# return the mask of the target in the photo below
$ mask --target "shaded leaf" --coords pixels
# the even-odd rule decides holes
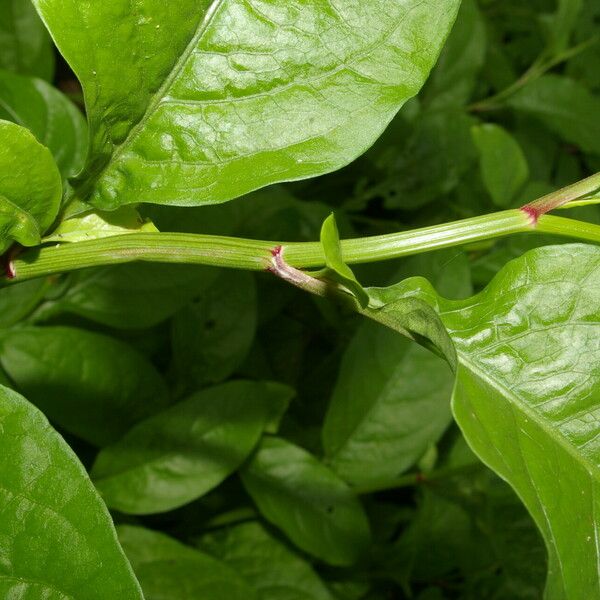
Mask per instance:
[[[72,275],[71,283],[64,295],[54,301],[46,308],[49,316],[61,312],[72,313],[102,324],[121,329],[139,329],[153,326],[169,318],[194,298],[202,293],[216,278],[218,271],[203,267],[191,265],[172,265],[144,263],[116,265],[81,271]]]
[[[265,437],[251,460],[241,471],[243,483],[264,517],[283,531],[297,546],[331,564],[338,565],[349,565],[357,560],[369,542],[369,524],[359,502],[347,486],[331,471],[308,452],[280,438]]]
[[[322,438],[327,461],[340,476],[353,485],[362,486],[390,484],[404,471],[421,458],[431,444],[435,444],[451,420],[450,400],[454,376],[443,360],[390,329],[374,323],[365,322],[356,333],[345,353],[323,427]],[[437,288],[454,297],[466,296],[470,291],[469,268],[465,257],[452,251],[409,258],[405,262],[397,279],[419,271],[435,282]]]
[[[191,389],[195,389],[220,382],[228,378],[241,365],[249,351],[256,331],[257,313],[256,285],[252,274],[243,272],[221,271],[213,283],[200,293],[198,299],[184,307],[174,316],[171,329],[173,357],[173,366],[178,378],[178,384]]]
[[[197,543],[203,550],[225,562],[248,581],[256,591],[260,600],[333,600],[332,596],[309,563],[274,537],[259,522],[249,522],[203,536]]]
[[[68,431],[93,444],[101,446],[119,439],[133,424],[165,407],[168,402],[166,385],[160,375],[146,359],[124,343],[103,335],[73,328],[61,327],[24,327],[0,332],[0,363],[20,390],[24,393],[56,423]]]
[[[119,540],[125,551],[142,586],[146,600],[198,600],[206,598],[212,600],[256,600],[256,596],[251,588],[228,566],[163,534],[139,527],[124,525],[118,527]]]
[[[505,208],[513,205],[516,195],[523,187],[529,176],[528,165],[524,154],[517,141],[502,127],[492,124],[482,124],[472,128],[472,134],[480,155],[480,168],[483,181],[493,201],[496,206]]]
[[[32,134],[24,128],[9,122],[0,120],[0,172],[2,176],[0,180],[0,252],[4,252],[13,240],[25,246],[33,246],[40,243],[41,236],[52,223],[58,212],[62,191],[61,177],[50,152],[36,140]]]
[[[14,72],[50,80],[53,78],[54,68],[54,57],[52,43],[46,30],[30,0],[0,0],[0,68]]]
[[[283,385],[236,381],[204,390],[137,425],[119,441],[101,450],[92,469],[92,478],[108,505],[124,513],[145,514],[167,511],[192,501],[218,485],[241,465],[257,443],[264,429],[272,397],[289,396],[289,389]]]
[[[44,81],[16,75],[8,72],[0,71],[0,118],[10,121],[27,128],[33,133],[40,143],[44,144],[52,153],[64,179],[75,175],[83,168],[87,147],[87,126],[81,111],[59,91]]]
[[[600,112],[600,98],[592,93],[584,86],[576,81],[557,75],[546,75],[530,83],[512,96],[508,102],[512,108],[534,116],[543,122],[545,126],[566,141],[579,147],[585,152],[600,154],[600,120],[596,117]]]

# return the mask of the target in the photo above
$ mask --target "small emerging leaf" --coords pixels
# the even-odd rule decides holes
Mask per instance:
[[[331,275],[351,292],[362,308],[366,308],[369,303],[369,295],[358,281],[350,268],[343,260],[342,252],[337,225],[333,213],[324,222],[321,231],[321,243],[323,248],[327,270],[323,275]]]

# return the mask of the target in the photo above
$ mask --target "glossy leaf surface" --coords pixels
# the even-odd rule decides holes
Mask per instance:
[[[40,243],[41,236],[52,223],[58,211],[62,192],[62,186],[60,174],[49,150],[40,144],[29,131],[18,125],[0,120],[0,190],[0,251],[4,252],[13,240],[25,246],[32,246]]]
[[[289,390],[285,386],[244,381],[235,381],[201,391],[161,413],[137,425],[119,441],[101,451],[92,470],[92,477],[108,505],[125,513],[144,514],[167,511],[198,498],[220,483],[240,466],[258,442],[266,423],[272,397],[289,396]]]
[[[330,171],[345,165],[369,147],[406,100],[418,92],[433,65],[457,13],[458,0],[424,3],[419,0],[374,0],[366,4],[340,0],[333,3],[322,0],[310,4],[297,0],[281,4],[263,0],[180,1],[176,6],[155,0],[142,0],[133,12],[125,0],[81,4],[76,0],[34,0],[61,51],[83,84],[91,128],[91,152],[86,181],[78,191],[100,209],[113,209],[122,204],[142,202],[183,205],[197,205],[224,201],[276,181],[300,179]]]
[[[169,536],[140,527],[127,525],[118,527],[119,540],[125,551],[142,586],[146,600],[200,600],[205,598],[212,600],[257,600],[252,588],[227,565],[207,555],[182,544]]]
[[[0,517],[0,596],[5,599],[64,600],[68,598],[142,600],[141,590],[119,545],[111,519],[106,508],[74,453],[51,427],[45,417],[22,397],[11,390],[0,386]]]
[[[83,167],[87,148],[87,127],[82,113],[68,98],[45,81],[17,75],[0,70],[0,118],[11,121],[28,129],[33,133],[40,143],[44,144],[52,153],[61,173],[64,178],[76,175]]]
[[[119,439],[133,424],[165,407],[169,401],[164,380],[149,362],[125,343],[103,335],[69,327],[24,327],[0,332],[0,363],[20,390],[52,420],[68,431],[95,445],[101,446]]]
[[[284,532],[297,546],[329,563],[336,565],[353,564],[369,542],[369,524],[358,500],[342,480],[313,456],[304,450],[281,438],[265,437],[251,460],[241,472],[244,485],[265,517]]]
[[[507,265],[482,294],[464,302],[446,306],[444,320],[450,330],[459,355],[459,367],[453,401],[454,412],[469,442],[483,460],[511,484],[525,503],[544,535],[549,554],[548,598],[573,598],[594,597],[600,589],[598,539],[600,527],[597,491],[600,484],[597,413],[600,387],[599,354],[600,312],[600,249],[591,246],[565,245],[534,250]]]

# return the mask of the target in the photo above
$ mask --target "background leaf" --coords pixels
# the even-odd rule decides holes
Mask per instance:
[[[454,377],[444,360],[393,331],[376,323],[364,322],[354,336],[344,355],[336,384],[323,426],[323,444],[327,461],[340,476],[353,486],[390,485],[423,455],[429,446],[436,443],[451,421],[450,400]],[[464,256],[451,251],[410,258],[406,260],[401,271],[393,279],[398,280],[417,272],[426,275],[449,297],[464,297],[470,292],[470,277],[468,264]]]
[[[171,331],[173,355],[173,368],[177,375],[178,385],[190,390],[221,382],[231,376],[243,362],[250,349],[255,334],[257,323],[257,293],[254,277],[250,273],[230,271],[221,271],[213,283],[200,293],[197,299],[180,310],[173,318]]]
[[[0,252],[4,252],[13,240],[25,246],[32,246],[40,243],[41,236],[53,221],[57,214],[62,192],[61,177],[50,152],[36,140],[30,132],[19,126],[9,122],[0,120],[0,171],[2,175],[0,182]]]
[[[46,317],[62,313],[71,313],[114,328],[123,329],[140,329],[153,326],[167,319],[210,286],[217,276],[218,270],[190,265],[136,264],[116,265],[86,270],[73,274],[70,284],[65,293],[45,307]]]
[[[30,0],[0,0],[0,68],[14,72],[50,80],[53,76],[55,62],[50,38],[43,24],[37,14]]]
[[[56,423],[68,431],[95,445],[101,446],[119,439],[133,424],[165,407],[168,403],[168,394],[164,380],[150,363],[141,355],[124,343],[103,335],[69,327],[24,327],[0,332],[0,362],[20,391],[24,393]]]
[[[219,484],[240,466],[257,443],[264,429],[271,404],[281,396],[288,397],[290,392],[285,386],[244,381],[235,381],[201,391],[161,413],[137,425],[118,442],[102,450],[98,456],[92,470],[92,478],[109,506],[125,513],[146,514],[170,510],[198,498]]]
[[[118,527],[119,539],[141,583],[146,600],[194,600],[208,597],[212,600],[257,600],[254,592],[237,573],[224,564],[163,534],[138,527],[126,525]]]
[[[0,386],[0,536],[1,543],[0,594],[5,598],[26,598],[30,600],[60,600],[67,598],[142,600],[141,590],[117,541],[113,525],[107,510],[90,482],[84,469],[70,448],[50,426],[42,414],[22,397],[9,389]]]
[[[87,126],[82,113],[70,100],[55,88],[41,80],[17,75],[4,71],[0,71],[0,118],[10,121],[27,128],[33,133],[40,143],[44,144],[52,153],[64,179],[76,175],[83,166],[87,149]]]
[[[308,452],[280,438],[265,437],[251,460],[241,471],[243,483],[264,516],[284,532],[297,546],[331,564],[346,565],[354,563],[367,546],[369,539],[369,524],[359,502],[346,485],[331,471]]]
[[[509,102],[510,106],[517,110],[533,116],[542,121],[546,127],[568,142],[577,146],[582,150],[596,155],[600,154],[600,120],[594,117],[600,112],[600,98],[592,93],[584,86],[576,81],[557,75],[547,75],[530,83],[513,95]]]
[[[179,2],[176,10],[154,0],[143,0],[134,14],[122,0],[82,5],[75,0],[34,0],[58,46],[83,84],[91,130],[91,155],[85,184],[78,191],[100,209],[113,209],[122,204],[144,202],[190,206],[225,201],[276,181],[300,179],[338,169],[367,149],[407,99],[415,95],[431,70],[458,10],[459,0],[445,0],[429,6],[417,0],[399,1],[373,0],[369,4],[289,1],[284,8],[266,1]]]
[[[309,563],[268,532],[266,528],[257,522],[247,522],[230,528],[205,535],[198,542],[198,546],[210,554],[223,561],[248,581],[256,591],[260,600],[334,600],[332,596]]]
[[[523,187],[529,176],[529,170],[526,158],[517,141],[505,130],[499,126],[491,124],[483,124],[472,128],[472,135],[480,153],[480,168],[483,181],[496,206],[505,208],[514,205],[514,201],[517,194]]]

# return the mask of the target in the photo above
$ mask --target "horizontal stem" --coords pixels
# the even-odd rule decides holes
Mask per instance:
[[[139,261],[194,264],[250,270],[267,270],[272,264],[272,251],[280,245],[287,264],[297,268],[323,267],[324,255],[319,242],[292,243],[251,240],[238,238],[180,233],[138,233],[27,250],[10,262],[8,270],[14,274],[13,282],[86,268]],[[398,233],[341,241],[344,258],[349,264],[366,263],[397,258],[496,238],[512,234],[537,231],[600,243],[600,226],[558,217],[544,215],[534,225],[529,215],[519,208],[477,217]]]

